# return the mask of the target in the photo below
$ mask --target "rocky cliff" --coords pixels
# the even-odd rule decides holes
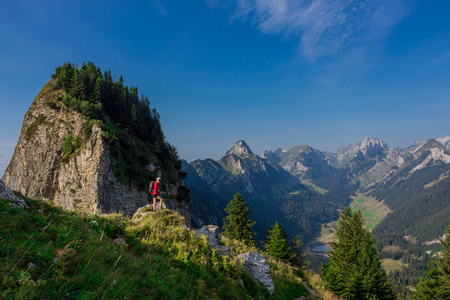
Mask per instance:
[[[147,189],[135,184],[121,182],[117,176],[116,162],[111,154],[111,142],[105,138],[105,132],[101,121],[93,122],[89,117],[78,111],[61,104],[55,110],[55,105],[48,105],[58,101],[67,95],[66,91],[58,87],[56,80],[51,79],[44,87],[35,99],[25,116],[18,141],[12,158],[2,179],[10,189],[18,191],[27,197],[39,199],[47,199],[58,205],[67,209],[74,209],[88,212],[109,213],[120,212],[128,216],[132,215],[138,208],[148,203]],[[189,200],[180,177],[165,185],[163,173],[163,195],[167,207],[177,211],[185,217],[190,224],[190,215]],[[151,163],[140,167],[161,177],[162,169],[156,164]],[[135,144],[128,147],[136,147]]]
[[[287,171],[301,179],[308,179],[322,177],[329,177],[335,173],[336,169],[329,164],[324,153],[309,146],[305,145],[297,145],[299,146],[294,146],[286,150],[278,149],[274,152],[265,150],[262,157],[277,163]]]

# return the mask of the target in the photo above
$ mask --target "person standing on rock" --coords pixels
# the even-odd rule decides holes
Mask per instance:
[[[156,200],[159,199],[160,201],[160,209],[162,209],[162,198],[160,195],[160,183],[161,179],[159,176],[156,181],[152,184],[154,185],[150,187],[151,191],[151,195],[153,199],[153,211],[156,211]]]

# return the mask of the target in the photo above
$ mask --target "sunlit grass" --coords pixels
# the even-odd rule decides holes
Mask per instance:
[[[169,210],[162,210],[151,214],[138,221],[133,221],[118,214],[108,215],[89,214],[78,212],[65,211],[46,202],[26,199],[29,209],[12,208],[7,205],[8,200],[0,199],[0,299],[195,299],[289,299],[309,294],[302,285],[299,270],[289,265],[269,259],[276,290],[272,297],[266,288],[252,280],[242,267],[230,257],[222,256],[208,246],[205,239],[199,238],[185,227],[183,217]],[[247,248],[234,241],[229,241],[235,256],[254,248]],[[113,241],[119,237],[124,239],[125,245]]]

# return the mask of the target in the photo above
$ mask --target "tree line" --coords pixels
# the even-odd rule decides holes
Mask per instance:
[[[61,109],[68,108],[82,113],[87,119],[85,126],[85,138],[89,138],[93,123],[101,124],[103,131],[103,136],[108,142],[116,177],[124,184],[133,185],[141,189],[145,189],[149,181],[157,175],[146,169],[150,163],[162,170],[165,182],[176,183],[181,173],[181,164],[175,147],[166,141],[160,122],[160,116],[156,110],[151,108],[149,99],[143,95],[139,95],[138,87],[126,87],[122,75],[117,81],[109,70],[102,73],[101,69],[90,62],[80,67],[71,63],[67,63],[56,68],[55,73],[51,76],[54,81],[54,89],[63,91],[57,99],[47,101],[48,106],[54,109]],[[66,143],[66,149],[71,150],[75,144]]]
[[[348,206],[341,214],[336,229],[336,240],[331,243],[332,250],[328,251],[329,261],[321,267],[321,274],[325,282],[326,288],[345,299],[401,299],[401,294],[396,289],[392,281],[388,279],[381,265],[379,253],[375,239],[365,227],[361,211],[353,212]],[[450,299],[450,225],[446,232],[446,237],[442,242],[444,249],[440,258],[431,260],[420,278],[420,282],[416,286],[417,292],[412,294],[412,299]],[[267,231],[266,240],[261,243],[266,254],[275,259],[290,263],[301,268],[307,266],[305,253],[301,251],[302,245],[301,238],[298,236],[289,244],[287,235],[282,226],[277,222]],[[242,196],[238,192],[224,210],[229,214],[224,220],[223,235],[229,238],[240,240],[249,245],[255,245],[254,234],[251,228],[255,223],[251,218],[251,213]]]

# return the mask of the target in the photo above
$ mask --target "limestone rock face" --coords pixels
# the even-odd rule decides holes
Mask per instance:
[[[325,154],[322,152],[306,145],[297,145],[299,146],[294,146],[286,150],[278,149],[274,152],[265,150],[261,157],[266,158],[273,162],[277,163],[290,173],[302,179],[307,179],[325,177],[330,177],[337,171],[328,162]],[[304,178],[306,174],[308,178]]]
[[[250,275],[254,279],[259,283],[264,285],[272,295],[275,289],[272,277],[270,271],[270,267],[265,257],[255,252],[246,252],[248,253],[241,254],[237,256],[237,260],[243,264],[244,268]]]
[[[241,140],[237,142],[236,142],[232,148],[225,154],[227,155],[231,155],[233,154],[239,156],[244,155],[253,154],[253,153],[245,141]]]
[[[7,188],[2,180],[0,180],[0,198],[6,199],[12,201],[11,206],[16,207],[28,208],[24,200],[21,199],[14,195],[14,194],[11,190]]]
[[[447,149],[450,150],[450,136],[444,136],[446,137],[442,137],[437,139],[435,139],[439,142],[445,146],[446,146]]]
[[[66,162],[61,161],[64,155],[62,150],[64,142],[71,133],[74,138],[84,136],[86,117],[76,111],[64,108],[58,109],[51,109],[47,103],[49,97],[59,92],[53,90],[49,81],[35,99],[25,116],[16,148],[12,158],[4,174],[3,179],[5,183],[10,189],[18,191],[30,198],[50,200],[55,204],[67,209],[77,209],[87,212],[110,213],[119,212],[131,217],[138,208],[148,204],[147,192],[120,183],[115,176],[107,142],[102,136],[101,126],[94,124],[91,129],[92,133],[89,139],[83,142],[82,146],[74,152]],[[178,184],[162,184],[163,197],[168,198],[167,203],[185,217],[188,223],[190,218],[189,203],[177,203],[178,187],[182,184],[181,179]],[[155,169],[153,165],[143,166],[148,169]]]

